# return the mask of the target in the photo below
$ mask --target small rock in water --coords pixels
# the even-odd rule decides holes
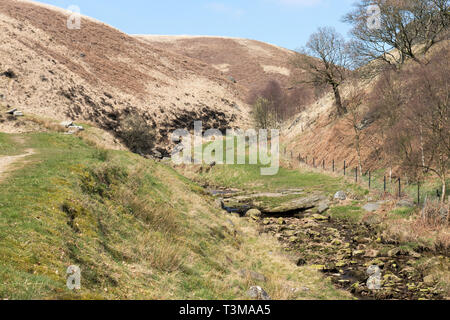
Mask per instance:
[[[395,248],[388,251],[388,255],[389,257],[393,257],[405,255],[409,255],[409,250],[407,250],[400,248]]]
[[[347,199],[347,196],[345,192],[343,191],[339,191],[335,194],[334,199],[343,201]]]
[[[329,220],[330,219],[326,216],[318,214],[316,214],[312,216],[314,220],[321,221]]]
[[[247,293],[248,296],[253,299],[258,300],[271,300],[271,298],[266,291],[262,288],[258,286],[252,286]]]
[[[352,256],[355,257],[360,257],[365,255],[365,251],[363,250],[356,250],[352,252]]]

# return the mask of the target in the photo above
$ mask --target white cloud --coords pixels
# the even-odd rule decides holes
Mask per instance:
[[[217,13],[219,13],[229,15],[233,17],[241,17],[245,13],[242,9],[234,8],[223,3],[219,2],[211,2],[206,4],[206,8]]]
[[[285,5],[292,5],[299,6],[310,7],[318,5],[323,3],[323,1],[321,0],[277,0],[277,2],[278,2]]]

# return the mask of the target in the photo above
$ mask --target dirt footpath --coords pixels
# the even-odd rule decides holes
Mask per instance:
[[[8,173],[9,172],[13,171],[12,165],[16,162],[35,153],[33,149],[27,149],[24,154],[15,156],[7,156],[1,157],[0,155],[0,181],[1,183]]]

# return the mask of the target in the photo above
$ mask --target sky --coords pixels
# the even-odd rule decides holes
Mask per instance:
[[[96,0],[39,0],[39,2],[50,4],[66,9],[73,5],[78,6],[83,14],[104,22],[129,34],[191,35],[202,35],[235,37],[252,39],[266,42],[286,48],[295,50],[305,45],[310,35],[320,26],[333,26],[346,37],[350,27],[341,22],[343,15],[351,10],[354,0],[219,0]]]

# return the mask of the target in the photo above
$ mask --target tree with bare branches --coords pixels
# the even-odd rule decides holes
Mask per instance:
[[[339,116],[343,116],[347,111],[345,106],[342,101],[340,90],[341,85],[349,75],[352,62],[351,55],[348,44],[342,36],[333,28],[329,27],[320,28],[316,33],[312,34],[305,47],[299,50],[299,54],[292,60],[292,64],[296,67],[307,71],[308,76],[306,80],[299,81],[302,83],[307,83],[317,87],[321,87],[325,85],[329,87],[333,90],[337,112]]]
[[[402,65],[408,58],[420,63],[426,62],[425,55],[438,43],[448,38],[448,30],[450,19],[450,9],[448,0],[362,0],[355,4],[355,9],[344,17],[344,21],[353,25],[352,34],[355,40],[353,44],[354,51],[363,63],[373,60],[378,59],[392,65]],[[371,24],[369,19],[377,19],[378,25]]]
[[[253,108],[252,112],[255,125],[258,129],[273,129],[278,125],[276,113],[273,107],[273,103],[269,100],[259,96],[252,106]]]
[[[446,192],[446,181],[450,164],[450,80],[448,76],[450,69],[448,63],[448,53],[444,51],[434,55],[428,64],[418,66],[391,73],[389,77],[383,78],[377,89],[380,92],[386,92],[386,95],[377,96],[378,101],[374,100],[373,104],[376,108],[378,114],[385,123],[386,137],[385,144],[391,158],[403,168],[413,175],[430,172],[434,173],[440,180],[442,184],[442,201],[445,202]]]
[[[365,119],[366,111],[363,105],[366,95],[363,89],[359,88],[356,83],[352,83],[350,91],[347,98],[346,97],[345,103],[348,113],[345,121],[350,125],[354,143],[354,145],[357,156],[359,171],[360,175],[364,174],[363,173],[362,154],[362,149],[364,142],[365,135],[364,134],[365,124],[366,126]]]

